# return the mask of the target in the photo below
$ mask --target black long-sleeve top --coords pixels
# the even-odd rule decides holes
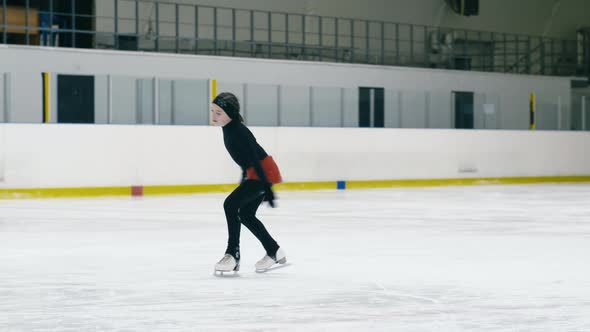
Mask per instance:
[[[243,123],[238,120],[233,120],[223,127],[223,132],[224,144],[231,157],[242,169],[242,180],[244,180],[246,176],[246,170],[250,167],[254,167],[254,169],[259,178],[264,182],[268,182],[264,172],[261,166],[260,161],[267,157],[267,154],[263,148],[257,143],[256,139],[252,133]]]

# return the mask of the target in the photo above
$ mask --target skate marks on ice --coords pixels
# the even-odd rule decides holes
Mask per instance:
[[[213,274],[215,277],[222,278],[236,278],[240,277],[240,275],[238,271],[222,271],[214,270]]]
[[[284,268],[289,266],[293,263],[287,262],[289,263],[281,263],[277,264],[267,269],[265,269],[255,270],[255,272],[260,274],[268,272],[275,270]]]
[[[238,278],[243,276],[244,275],[249,275],[253,273],[257,274],[261,274],[268,273],[272,271],[281,269],[292,265],[292,263],[288,262],[290,263],[278,264],[267,269],[259,270],[254,269],[252,272],[248,271],[219,271],[215,270],[213,273],[214,276],[220,278]]]
[[[378,298],[383,298],[396,301],[405,304],[401,307],[412,307],[412,304],[417,307],[413,309],[407,308],[406,314],[414,314],[416,310],[418,311],[427,312],[431,320],[431,327],[441,328],[442,330],[449,329],[454,330],[458,329],[457,321],[457,317],[441,301],[432,297],[404,291],[396,290],[386,287],[382,283],[375,281],[372,282],[375,287],[370,287],[367,289],[368,293],[372,293]]]
[[[385,287],[380,283],[376,281],[373,281],[374,285],[378,287],[377,288],[374,292],[385,294],[389,296],[391,296],[401,298],[405,298],[424,301],[424,302],[428,302],[439,305],[441,303],[437,300],[429,297],[399,292],[391,290]]]

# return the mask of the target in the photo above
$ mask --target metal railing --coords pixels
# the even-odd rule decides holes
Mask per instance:
[[[18,24],[7,22],[7,0],[0,0],[2,13],[0,17],[0,37],[3,43],[144,51],[315,61],[322,61],[387,65],[564,76],[581,75],[590,76],[589,64],[579,62],[587,57],[577,41],[524,35],[455,29],[411,24],[311,15],[171,3],[167,2],[138,0],[102,0],[96,4],[97,15],[80,14],[75,7],[76,2],[72,0],[70,12],[55,11],[50,0],[39,10],[25,6],[25,18]],[[38,15],[39,26],[31,26],[33,15]]]

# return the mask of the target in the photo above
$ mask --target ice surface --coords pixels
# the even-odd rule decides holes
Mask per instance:
[[[344,191],[280,192],[277,210],[262,206],[258,215],[285,250],[291,266],[262,274],[254,272],[254,264],[265,252],[246,228],[242,228],[242,258],[239,278],[215,278],[212,266],[223,256],[226,242],[226,227],[222,207],[224,194],[138,198],[0,201],[0,331],[139,331],[316,330],[435,331],[590,331],[590,184],[570,185],[483,186]]]

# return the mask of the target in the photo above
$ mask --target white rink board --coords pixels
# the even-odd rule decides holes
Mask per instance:
[[[252,131],[266,151],[277,161],[286,182],[462,178],[590,175],[590,133],[546,131],[502,131],[413,129],[252,127]],[[0,188],[40,188],[210,184],[238,183],[242,173],[231,159],[224,148],[221,128],[204,126],[163,126],[2,124],[0,128],[2,140]]]

